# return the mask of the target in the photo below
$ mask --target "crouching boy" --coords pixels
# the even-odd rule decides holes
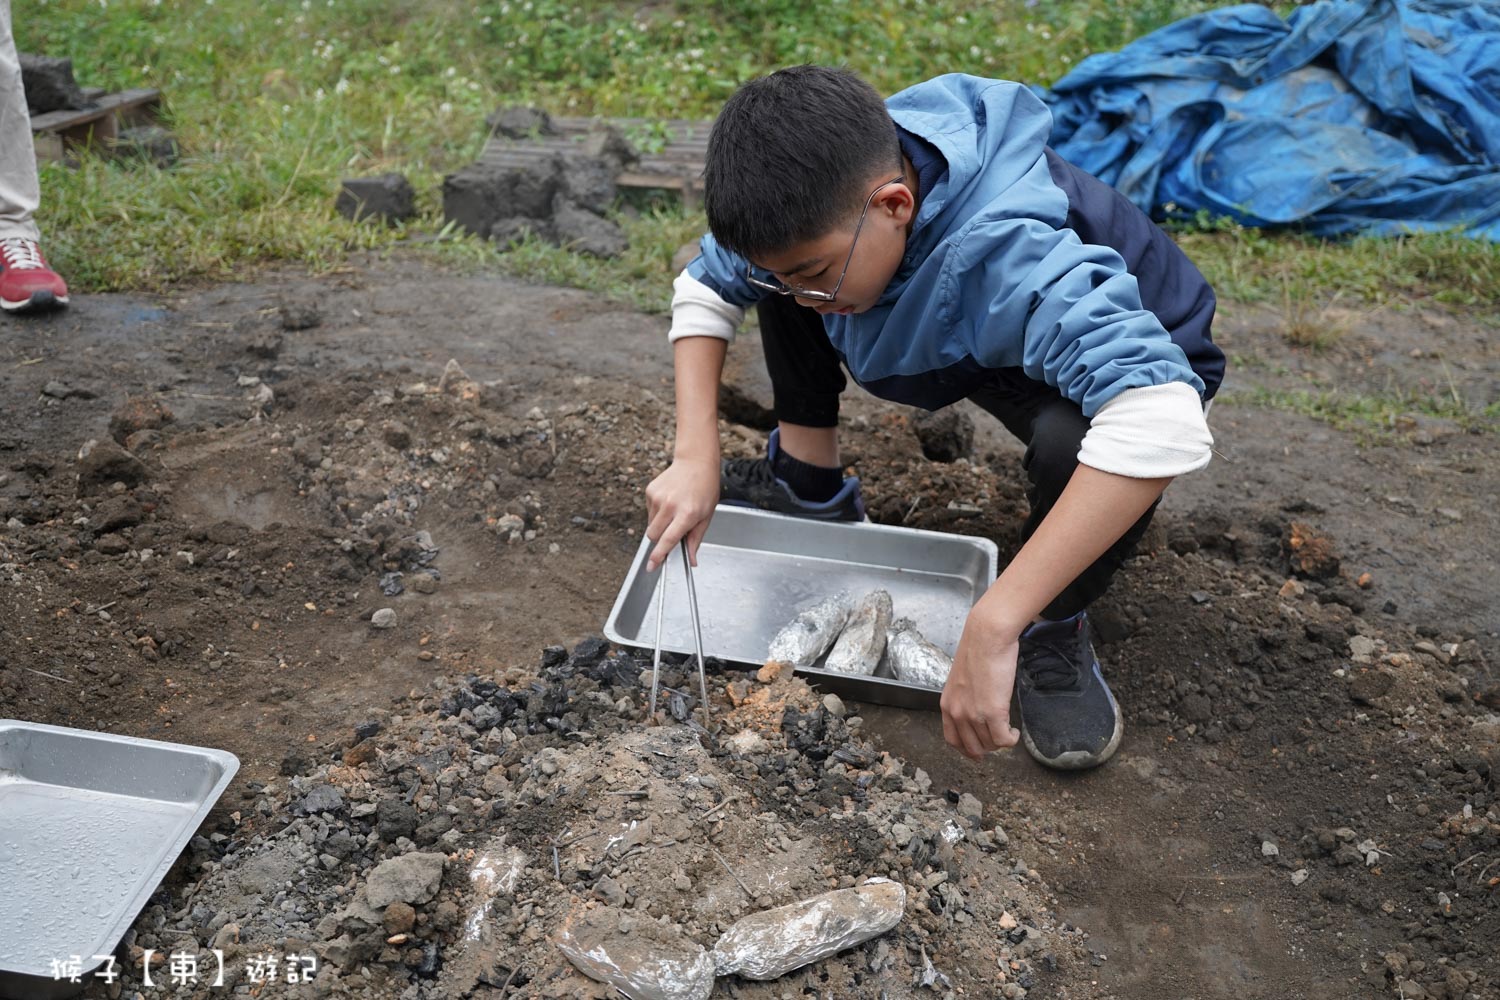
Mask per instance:
[[[1015,83],[958,75],[940,76],[884,100],[861,78],[840,69],[801,65],[744,85],[725,105],[710,133],[704,199],[711,233],[674,285],[671,337],[676,375],[676,439],[673,463],[647,489],[652,569],[685,537],[694,554],[718,501],[831,520],[864,519],[859,482],[843,476],[837,437],[839,399],[848,375],[876,397],[933,410],[969,398],[1022,440],[1031,507],[1021,549],[968,616],[941,702],[945,739],[972,759],[1021,741],[1039,762],[1057,768],[1094,767],[1112,756],[1122,736],[1121,714],[1093,652],[1086,611],[1136,545],[1170,479],[1206,465],[1212,451],[1205,411],[1222,378],[1225,358],[1209,337],[1216,299],[1201,273],[1150,219],[1114,190],[1065,162],[1048,147],[1051,114],[1029,90]],[[716,397],[727,345],[751,305],[757,308],[778,423],[763,459],[721,462]],[[1013,690],[1019,710],[1019,730],[1009,721]]]

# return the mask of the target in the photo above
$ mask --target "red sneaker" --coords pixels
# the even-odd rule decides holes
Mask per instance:
[[[20,236],[0,240],[0,307],[9,312],[38,311],[66,306],[69,301],[67,286],[63,279],[48,266],[35,241]]]

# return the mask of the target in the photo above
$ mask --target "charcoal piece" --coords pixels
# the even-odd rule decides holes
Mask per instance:
[[[605,639],[596,636],[585,638],[576,645],[570,657],[570,663],[576,669],[585,669],[593,667],[599,663],[609,651],[609,642]]]

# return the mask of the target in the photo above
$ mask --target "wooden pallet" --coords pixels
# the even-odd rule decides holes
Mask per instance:
[[[60,110],[31,117],[31,125],[37,160],[41,162],[61,161],[80,150],[108,150],[122,129],[158,123],[161,116],[161,95],[158,89],[136,89],[107,94],[97,89],[87,88],[83,91],[86,99],[97,102],[95,107],[85,110]]]
[[[668,131],[671,137],[661,149],[642,153],[639,163],[616,177],[617,185],[627,188],[672,192],[681,196],[687,208],[697,207],[701,199],[707,140],[712,123],[707,121],[675,120],[660,122],[639,118],[557,118],[553,120],[554,134],[519,140],[496,135],[490,138],[481,154],[480,162],[505,167],[526,166],[559,154],[575,151],[590,130],[600,124],[612,125],[628,136],[632,129],[648,125]]]

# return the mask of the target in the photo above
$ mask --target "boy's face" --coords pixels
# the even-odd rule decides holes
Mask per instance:
[[[908,162],[905,178],[875,178],[870,185],[872,191],[861,223],[858,216],[818,238],[803,242],[753,262],[791,288],[838,293],[833,302],[793,295],[797,302],[822,314],[851,314],[864,312],[874,305],[900,266],[905,249],[907,233],[916,208],[913,172]]]

